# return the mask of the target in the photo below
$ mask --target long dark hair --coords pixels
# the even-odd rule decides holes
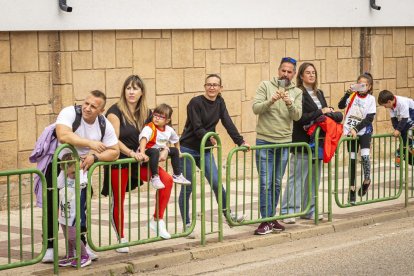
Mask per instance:
[[[301,89],[302,91],[306,91],[306,88],[304,87],[303,80],[303,76],[306,69],[310,66],[315,70],[315,82],[312,87],[313,91],[317,94],[319,94],[318,85],[318,74],[316,69],[313,63],[307,62],[306,62],[302,64],[301,65],[299,68],[296,79],[297,87]]]

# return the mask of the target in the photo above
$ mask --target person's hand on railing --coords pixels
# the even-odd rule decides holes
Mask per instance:
[[[247,148],[247,151],[250,151],[251,146],[245,141],[240,145]]]
[[[399,137],[401,133],[400,132],[399,130],[394,130],[393,133],[394,138],[395,137]]]
[[[80,169],[86,171],[94,164],[95,160],[95,158],[93,154],[86,154],[88,155],[84,155],[80,156],[81,163],[80,165]]]
[[[350,137],[351,135],[353,139],[354,137],[354,140],[357,136],[357,132],[353,127],[350,132]]]
[[[217,145],[217,142],[215,138],[213,137],[211,137],[209,138],[211,143],[213,144],[211,145],[215,145],[213,146]]]
[[[138,161],[146,162],[150,159],[149,158],[145,153],[135,152],[131,151],[130,157],[134,158]]]

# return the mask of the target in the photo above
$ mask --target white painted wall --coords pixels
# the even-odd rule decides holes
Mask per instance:
[[[376,0],[377,4],[383,8],[379,11],[371,9],[368,0],[290,0],[286,1],[278,0],[67,0],[68,5],[74,8],[70,14],[60,10],[58,6],[58,0],[0,0],[0,31],[47,30],[82,30],[127,29],[188,29],[211,28],[298,28],[315,27],[414,26],[414,0]]]

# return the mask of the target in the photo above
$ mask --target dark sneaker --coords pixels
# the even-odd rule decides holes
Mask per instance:
[[[81,262],[80,267],[82,268],[91,264],[91,262],[92,262],[90,257],[88,256],[90,255],[83,255],[85,256],[81,256],[81,260],[80,260]],[[77,259],[74,259],[71,263],[72,267],[77,267]]]
[[[71,266],[71,264],[73,260],[73,256],[68,256],[70,257],[65,257],[58,262],[59,267],[64,267]]]
[[[272,227],[273,231],[278,232],[284,231],[285,229],[286,228],[282,225],[276,220],[273,221],[269,223]]]
[[[349,193],[349,202],[351,205],[355,205],[356,203],[356,194],[355,190],[351,190],[350,188]]]
[[[364,181],[364,182],[362,186],[358,191],[358,195],[362,197],[363,196],[366,194],[369,188],[371,181],[372,180],[367,179],[365,180]]]
[[[272,232],[272,228],[273,228],[271,224],[267,222],[262,222],[259,226],[255,231],[254,234],[257,235],[265,235]]]

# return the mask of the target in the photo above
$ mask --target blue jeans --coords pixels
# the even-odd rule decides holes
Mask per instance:
[[[314,193],[316,182],[316,173],[318,173],[319,181],[322,167],[322,160],[312,161],[315,162],[319,162],[318,167],[318,172],[316,172],[316,167],[314,163],[312,163],[312,180],[311,191],[308,190],[309,173],[308,168],[308,155],[306,154],[298,153],[296,158],[294,154],[291,155],[290,166],[290,173],[288,182],[288,186],[284,192],[282,200],[282,206],[281,215],[298,213],[306,207],[308,203],[308,194],[311,193],[311,200],[310,209],[306,216],[306,217],[311,218],[315,210],[315,193]]]
[[[260,211],[262,218],[270,217],[276,215],[276,207],[278,203],[281,186],[281,179],[282,179],[287,165],[288,157],[288,148],[278,148],[276,149],[266,149],[256,150],[256,165],[259,174],[260,188]],[[256,146],[275,144],[260,139],[256,139]]]
[[[212,187],[217,201],[218,197],[218,173],[217,166],[215,162],[214,157],[209,151],[205,151],[205,176]],[[179,204],[180,212],[185,224],[190,223],[189,210],[189,199],[192,192],[192,186],[181,186],[181,189],[179,197]],[[191,155],[195,160],[197,167],[201,169],[200,166],[200,152],[196,150],[191,149],[181,146],[180,149],[182,153],[187,153]],[[184,169],[184,159],[180,159],[180,164],[181,170],[186,178],[190,180],[192,179],[192,169],[191,164],[188,160],[186,163],[185,170]],[[222,205],[223,211],[226,210],[226,191],[222,185]],[[184,211],[184,206],[186,207]]]

